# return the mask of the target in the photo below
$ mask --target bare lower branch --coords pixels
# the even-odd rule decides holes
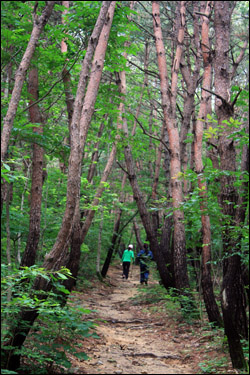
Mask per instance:
[[[140,121],[132,114],[136,121],[139,125],[143,131],[143,133],[151,138],[161,142],[165,148],[166,148],[169,153],[170,153],[170,150],[167,145],[163,140],[148,133],[144,128]]]

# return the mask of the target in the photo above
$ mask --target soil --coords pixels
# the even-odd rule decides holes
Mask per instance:
[[[88,360],[80,361],[74,357],[70,358],[75,374],[204,374],[198,364],[210,361],[211,368],[220,363],[219,370],[209,372],[224,374],[236,373],[230,366],[230,359],[225,348],[223,348],[222,339],[218,339],[218,332],[204,329],[204,322],[193,322],[189,324],[183,320],[180,313],[171,308],[168,312],[162,302],[150,304],[139,303],[138,295],[146,293],[145,288],[153,288],[158,281],[149,280],[149,286],[141,286],[139,282],[139,266],[134,266],[128,280],[122,279],[121,266],[118,264],[110,267],[107,278],[108,283],[97,282],[89,289],[82,291],[77,296],[82,307],[93,310],[85,319],[91,320],[97,323],[96,331],[100,339],[89,337],[82,342],[84,352],[89,356]]]

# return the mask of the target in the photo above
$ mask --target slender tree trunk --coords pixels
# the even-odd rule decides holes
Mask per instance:
[[[87,179],[90,184],[94,182],[92,182],[96,169],[96,166],[98,158],[98,152],[100,141],[99,141],[95,143],[94,148],[95,151],[92,153],[91,164],[88,173]],[[97,136],[100,140],[102,135],[104,128],[104,121],[107,121],[108,119],[108,114],[105,114],[103,123],[101,122]]]
[[[71,236],[69,243],[70,247],[70,250],[65,260],[65,267],[71,271],[72,276],[63,282],[63,284],[70,292],[76,284],[76,279],[78,274],[80,258],[81,254],[81,237],[80,214],[80,210],[79,206],[80,200],[78,195],[76,206],[75,213],[73,221]],[[68,248],[68,244],[66,242],[66,248]],[[65,304],[66,302],[66,298],[64,298]],[[66,297],[68,296],[63,296]]]
[[[232,173],[224,173],[221,178],[221,192],[220,199],[224,216],[228,222],[224,224],[223,233],[223,253],[231,255],[224,258],[223,265],[222,306],[225,333],[228,339],[230,355],[232,362],[234,368],[245,369],[247,368],[240,340],[247,336],[246,328],[247,324],[244,296],[244,286],[242,281],[241,268],[240,264],[241,262],[239,255],[233,253],[237,248],[238,238],[234,238],[231,233],[231,228],[236,226],[235,217],[236,213],[235,208],[238,203],[238,194],[234,185],[235,179]],[[229,172],[236,172],[236,153],[233,140],[229,137],[231,130],[223,121],[228,120],[233,114],[233,107],[230,102],[230,83],[229,64],[230,38],[230,26],[232,10],[230,2],[216,1],[214,5],[215,14],[214,19],[215,37],[216,35],[215,48],[216,52],[214,65],[215,73],[214,83],[216,96],[215,107],[218,120],[218,124],[224,127],[223,133],[219,139],[219,144],[220,166],[222,171]]]
[[[184,36],[185,18],[185,6],[183,1],[180,2],[180,27],[178,33],[178,41],[175,58],[173,63],[171,87],[169,87],[166,59],[160,20],[160,11],[159,2],[153,0],[152,4],[153,22],[157,55],[160,78],[162,105],[164,116],[165,125],[169,136],[170,154],[170,163],[171,191],[172,195],[174,212],[173,211],[174,231],[173,237],[174,245],[174,251],[173,255],[176,285],[179,290],[184,290],[189,287],[189,283],[187,271],[186,252],[184,218],[183,212],[180,208],[183,200],[182,191],[182,183],[180,179],[181,170],[180,159],[180,145],[178,128],[176,122],[176,105],[177,83],[179,67],[181,59]]]
[[[202,266],[201,270],[202,272],[201,283],[203,292],[203,296],[209,320],[219,326],[223,325],[219,310],[215,298],[213,290],[213,285],[211,275],[211,240],[210,219],[207,210],[208,210],[207,203],[207,188],[205,178],[203,174],[202,149],[203,151],[203,126],[207,113],[207,103],[208,95],[207,91],[202,90],[200,108],[195,128],[194,154],[195,162],[195,167],[197,175],[199,191],[201,216],[202,228],[202,240],[203,244],[202,249]],[[209,31],[207,23],[203,20],[202,29],[202,52],[204,65],[203,86],[204,88],[209,90],[211,85],[210,62],[209,64],[210,56],[210,49],[208,37],[208,33]],[[207,1],[207,7],[205,11],[206,17],[204,15],[203,19],[208,19],[209,18],[211,3]]]
[[[101,275],[104,279],[105,278],[109,268],[110,263],[112,259],[112,256],[114,252],[117,241],[117,239],[119,236],[119,231],[121,220],[122,211],[120,208],[118,211],[117,217],[116,217],[114,226],[113,235],[111,240],[111,244],[108,250],[106,258],[101,271]]]
[[[44,27],[48,21],[56,1],[48,1],[40,17],[35,16],[32,33],[31,34],[30,39],[23,57],[15,76],[15,82],[11,98],[6,116],[3,123],[3,128],[1,138],[1,159],[5,160],[7,152],[8,145],[13,123],[17,110],[26,73],[35,50],[37,42]]]
[[[155,169],[154,173],[152,191],[152,202],[156,208],[158,206],[157,205],[156,201],[158,197],[157,191],[159,182],[160,171],[162,156],[162,152],[163,146],[162,142],[160,142],[158,147],[155,165]],[[152,220],[155,232],[156,231],[158,231],[159,227],[159,212],[160,211],[156,210],[152,212]],[[162,141],[164,140],[165,128],[164,123],[162,126],[161,133],[160,137]]]
[[[107,44],[115,8],[115,2],[112,1],[107,15],[107,20],[100,35],[93,60],[91,72],[82,110],[80,121],[80,147],[83,153],[89,125],[94,111],[94,107],[100,82],[101,78]],[[83,227],[81,229],[80,220],[80,208],[79,195],[78,195],[76,207],[76,212],[74,217],[73,224],[74,222],[70,254],[71,263],[65,263],[72,273],[71,266],[72,261],[74,263],[74,277],[76,278],[77,274],[80,260],[80,249],[94,217],[95,210],[89,210],[87,214]],[[116,144],[114,144],[108,161],[106,166],[98,189],[92,204],[94,206],[98,205],[100,197],[105,188],[105,183],[109,175],[116,153]],[[79,220],[79,223],[75,223],[75,220]],[[77,241],[73,240],[76,235]],[[81,129],[82,131],[82,139],[81,136]],[[77,233],[74,233],[75,229]]]
[[[180,151],[181,149],[180,157],[182,168],[184,173],[186,172],[188,163],[187,146],[185,141],[189,130],[193,114],[195,113],[195,105],[194,100],[196,89],[198,85],[198,81],[200,77],[200,69],[201,61],[199,52],[200,46],[200,38],[198,18],[199,6],[199,2],[194,2],[193,15],[193,43],[188,41],[186,47],[186,58],[182,55],[182,63],[180,64],[180,68],[186,86],[182,116],[182,122],[180,132]],[[190,56],[191,48],[195,48],[196,53],[193,55],[194,61],[194,66],[193,70],[191,69]],[[184,180],[183,188],[184,196],[188,193],[188,181]]]
[[[143,249],[143,243],[141,239],[140,233],[140,229],[136,221],[136,219],[134,219],[133,223],[135,235],[137,244],[138,244],[139,248],[139,249]]]
[[[172,217],[169,217],[169,216],[164,218],[164,223],[163,223],[161,239],[160,244],[161,249],[165,262],[165,263],[169,265],[171,270],[171,273],[174,274],[173,267],[173,259],[171,246],[172,232],[172,228],[173,222]]]
[[[11,247],[10,228],[10,191],[11,187],[10,184],[6,184],[6,235],[7,239],[6,248],[6,252],[7,262],[9,270],[11,270],[12,266],[11,265]]]
[[[85,93],[85,88],[89,70],[93,55],[98,42],[99,50],[102,43],[102,39],[99,40],[99,34],[103,33],[102,29],[105,22],[110,2],[103,2],[95,27],[89,41],[88,47],[85,56],[79,81],[74,107],[74,111],[71,124],[71,150],[69,159],[68,174],[67,197],[66,207],[61,227],[54,245],[49,254],[45,257],[44,266],[46,269],[50,269],[54,268],[56,263],[59,267],[63,264],[63,260],[65,256],[63,250],[70,237],[71,233],[72,222],[77,202],[77,198],[79,196],[81,169],[81,163],[84,144],[80,142],[80,129],[83,125],[82,122],[85,122],[85,127],[88,127],[88,123],[84,119],[83,114],[80,120],[80,114],[82,107],[83,97]],[[106,27],[110,27],[112,20],[112,14],[109,14],[108,23]],[[94,108],[96,94],[92,97],[93,101],[88,104]],[[90,121],[92,117],[88,116],[88,121]],[[114,10],[114,3],[112,7],[112,13]],[[105,52],[106,45],[104,45],[103,47]],[[87,106],[85,102],[85,108],[84,112]],[[96,57],[93,61],[97,61]],[[92,77],[95,75],[92,72]],[[96,91],[99,89],[96,86]],[[88,91],[90,90],[88,84]],[[93,64],[92,68],[95,68]]]
[[[101,273],[102,277],[106,277],[112,257],[113,253],[114,253],[117,242],[117,240],[120,236],[119,230],[120,226],[122,213],[122,209],[118,207],[118,210],[114,225],[113,234],[111,241],[111,244],[108,250],[106,258],[104,263],[102,269]],[[121,194],[120,198],[120,202],[124,201],[123,200],[123,192],[126,181],[126,175],[123,175],[121,189],[122,194]]]
[[[27,170],[25,183],[21,198],[20,211],[21,217],[23,217],[24,205],[25,194],[27,190],[28,183],[30,175],[30,173],[31,163],[27,165]],[[19,227],[18,237],[17,254],[17,260],[19,267],[21,263],[21,239],[22,235],[21,228],[21,224]]]
[[[72,93],[71,77],[70,72],[66,69],[68,68],[64,67],[62,72],[62,76],[64,87],[65,97],[68,116],[68,118],[69,138],[65,136],[63,143],[66,145],[71,143],[71,125],[74,109],[74,97]],[[64,16],[67,15],[69,8],[69,1],[62,1],[62,5],[66,7],[65,8],[62,14],[62,24],[65,24],[65,21]],[[65,40],[61,40],[61,50],[62,54],[66,54],[68,49],[67,44]],[[63,160],[64,161],[60,163],[60,168],[62,172],[62,173],[66,173],[66,165],[65,156],[66,155],[62,154]]]
[[[127,172],[130,183],[133,191],[133,195],[135,200],[145,229],[147,234],[147,237],[150,243],[150,247],[153,253],[157,263],[158,269],[164,285],[167,288],[173,286],[172,280],[164,263],[160,250],[157,239],[157,232],[154,232],[149,212],[148,212],[141,192],[139,188],[132,156],[131,146],[127,144],[124,149],[125,160],[127,168]],[[119,110],[120,117],[120,121],[126,138],[128,137],[128,129],[126,119],[124,116],[125,108],[124,104],[125,100],[126,90],[126,74],[124,70],[117,74],[117,81],[120,93],[121,93],[122,97]],[[125,52],[124,57],[127,58],[127,54]]]
[[[133,161],[131,147],[128,143],[124,148],[124,152],[127,169],[128,176],[133,192],[134,199],[137,205],[141,218],[143,224],[150,244],[151,251],[153,252],[163,284],[167,288],[173,286],[173,281],[169,274],[162,257],[157,239],[157,232],[154,231],[151,220],[150,215],[148,211],[138,184],[137,178]],[[126,95],[126,81],[125,70],[119,73],[120,79],[120,83],[119,88],[122,95]],[[128,137],[128,131],[126,119],[123,115],[121,120],[125,136]],[[121,113],[125,112],[124,111],[124,103],[122,100],[121,105]]]
[[[105,182],[107,182],[107,180],[112,169],[112,168],[115,158],[117,147],[117,140],[116,143],[114,143],[102,176],[99,186],[97,190],[94,198],[91,205],[95,207],[96,206],[98,205],[103,192],[105,189]],[[86,236],[91,224],[95,214],[95,210],[91,209],[93,210],[89,210],[82,228],[81,233],[81,241],[83,242]]]
[[[109,35],[114,13],[116,1],[112,1],[108,13],[108,17],[100,36],[99,42],[96,48],[95,54],[92,65],[91,73],[88,85],[88,94],[85,95],[81,116],[80,121],[80,141],[81,149],[83,149],[86,141],[88,130],[91,119],[94,112],[94,104],[96,99],[101,78],[104,64],[105,56]]]
[[[32,175],[31,192],[30,214],[29,233],[25,250],[20,265],[22,267],[27,266],[29,267],[35,264],[36,255],[39,242],[40,234],[41,209],[42,197],[43,175],[43,157],[44,151],[42,147],[35,143],[33,146]],[[28,91],[32,99],[31,98],[30,104],[32,104],[38,100],[38,72],[37,68],[30,69],[29,78]],[[35,124],[41,124],[40,127],[36,126],[33,129],[34,133],[42,135],[43,133],[43,119],[37,104],[36,104],[29,108],[31,122]]]
[[[102,239],[103,221],[103,209],[101,209],[101,217],[99,229],[98,238],[97,254],[96,261],[96,272],[98,277],[101,277],[100,268],[101,251],[102,243]]]

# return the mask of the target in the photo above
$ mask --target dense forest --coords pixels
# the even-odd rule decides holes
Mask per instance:
[[[244,1],[1,1],[1,89],[2,107],[1,154],[2,326],[2,374],[29,373],[29,366],[22,370],[23,358],[28,358],[42,373],[44,352],[53,351],[53,345],[47,340],[58,321],[64,322],[66,329],[86,335],[91,326],[86,317],[80,328],[79,312],[68,306],[69,295],[80,287],[96,280],[105,284],[111,264],[119,260],[129,244],[134,244],[135,255],[147,242],[153,254],[156,271],[162,291],[179,301],[179,309],[194,320],[201,319],[201,304],[212,331],[223,330],[232,365],[237,373],[246,373],[248,369],[249,272],[248,267],[249,210],[248,189],[249,159],[248,135],[249,131],[248,2]],[[28,351],[26,343],[34,326],[43,347]],[[59,361],[61,352],[55,348],[54,362]]]

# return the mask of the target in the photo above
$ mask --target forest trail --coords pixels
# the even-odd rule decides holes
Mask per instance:
[[[90,358],[86,362],[71,358],[73,368],[77,374],[200,374],[201,370],[198,365],[201,362],[219,356],[218,349],[211,345],[211,330],[209,338],[202,336],[200,326],[188,325],[183,321],[179,324],[173,316],[173,310],[168,316],[166,312],[162,313],[159,306],[133,303],[131,298],[137,296],[141,287],[139,280],[139,266],[133,266],[132,276],[127,280],[122,280],[122,269],[120,265],[110,267],[108,278],[112,287],[97,282],[93,288],[76,296],[82,300],[81,306],[95,311],[85,318],[98,324],[96,331],[101,339],[87,338],[82,342],[84,351]],[[157,282],[149,279],[149,286]],[[227,357],[226,353],[221,353],[222,357]]]

